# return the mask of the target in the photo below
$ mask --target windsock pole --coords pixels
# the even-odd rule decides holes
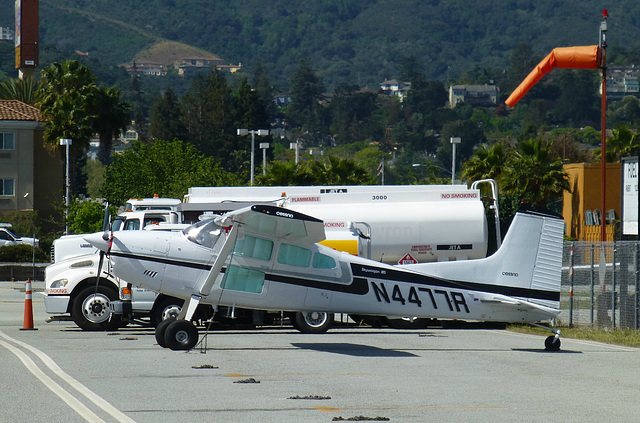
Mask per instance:
[[[34,328],[33,312],[32,299],[32,287],[30,279],[27,279],[25,291],[24,323],[23,326],[20,330],[37,330],[37,328]]]

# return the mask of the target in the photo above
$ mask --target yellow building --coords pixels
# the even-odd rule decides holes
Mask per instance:
[[[563,165],[569,177],[569,182],[572,192],[565,192],[563,198],[563,206],[562,213],[565,224],[565,234],[576,240],[597,242],[601,240],[601,229],[599,222],[603,215],[600,210],[601,206],[601,163],[575,163]],[[606,241],[613,241],[615,232],[614,220],[620,219],[620,211],[621,199],[620,195],[621,179],[621,163],[608,163],[606,169],[606,206],[604,216],[607,222],[606,231]]]

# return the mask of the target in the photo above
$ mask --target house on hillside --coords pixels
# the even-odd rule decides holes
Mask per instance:
[[[0,100],[0,217],[9,213],[22,211],[37,210],[41,218],[58,215],[54,206],[63,199],[64,179],[64,157],[62,148],[54,154],[44,144],[44,127],[39,110],[31,106],[16,100]]]
[[[636,97],[640,97],[639,69],[633,65],[631,66],[609,66],[607,69],[607,102],[614,102],[621,99],[626,96],[631,95]],[[602,86],[600,83],[599,91],[600,95],[602,92]]]
[[[476,106],[491,107],[496,106],[499,92],[499,88],[494,85],[486,85],[453,85],[449,87],[449,103],[451,108],[455,108],[458,103],[464,102]]]
[[[144,62],[136,63],[129,63],[125,68],[128,73],[132,75],[137,72],[137,73],[145,75],[158,76],[162,76],[166,74],[166,69],[164,65],[160,63]]]
[[[188,73],[195,73],[208,70],[214,67],[220,70],[227,70],[232,73],[238,71],[242,66],[241,64],[235,65],[228,65],[221,59],[217,57],[209,58],[185,57],[174,61],[174,68],[177,69],[179,75],[183,76]]]
[[[405,82],[394,79],[389,80],[385,79],[385,81],[380,84],[380,93],[392,97],[398,97],[401,102],[403,101],[411,87],[411,82]]]

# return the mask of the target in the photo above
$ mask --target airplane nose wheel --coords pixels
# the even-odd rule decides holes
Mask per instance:
[[[199,336],[197,328],[189,321],[185,320],[168,319],[161,322],[156,329],[156,339],[162,347],[170,348],[172,350],[190,350],[197,344]]]

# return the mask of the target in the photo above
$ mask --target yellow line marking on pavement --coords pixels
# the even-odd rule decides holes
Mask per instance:
[[[322,412],[339,412],[343,411],[341,409],[325,406],[314,406],[312,408]]]

